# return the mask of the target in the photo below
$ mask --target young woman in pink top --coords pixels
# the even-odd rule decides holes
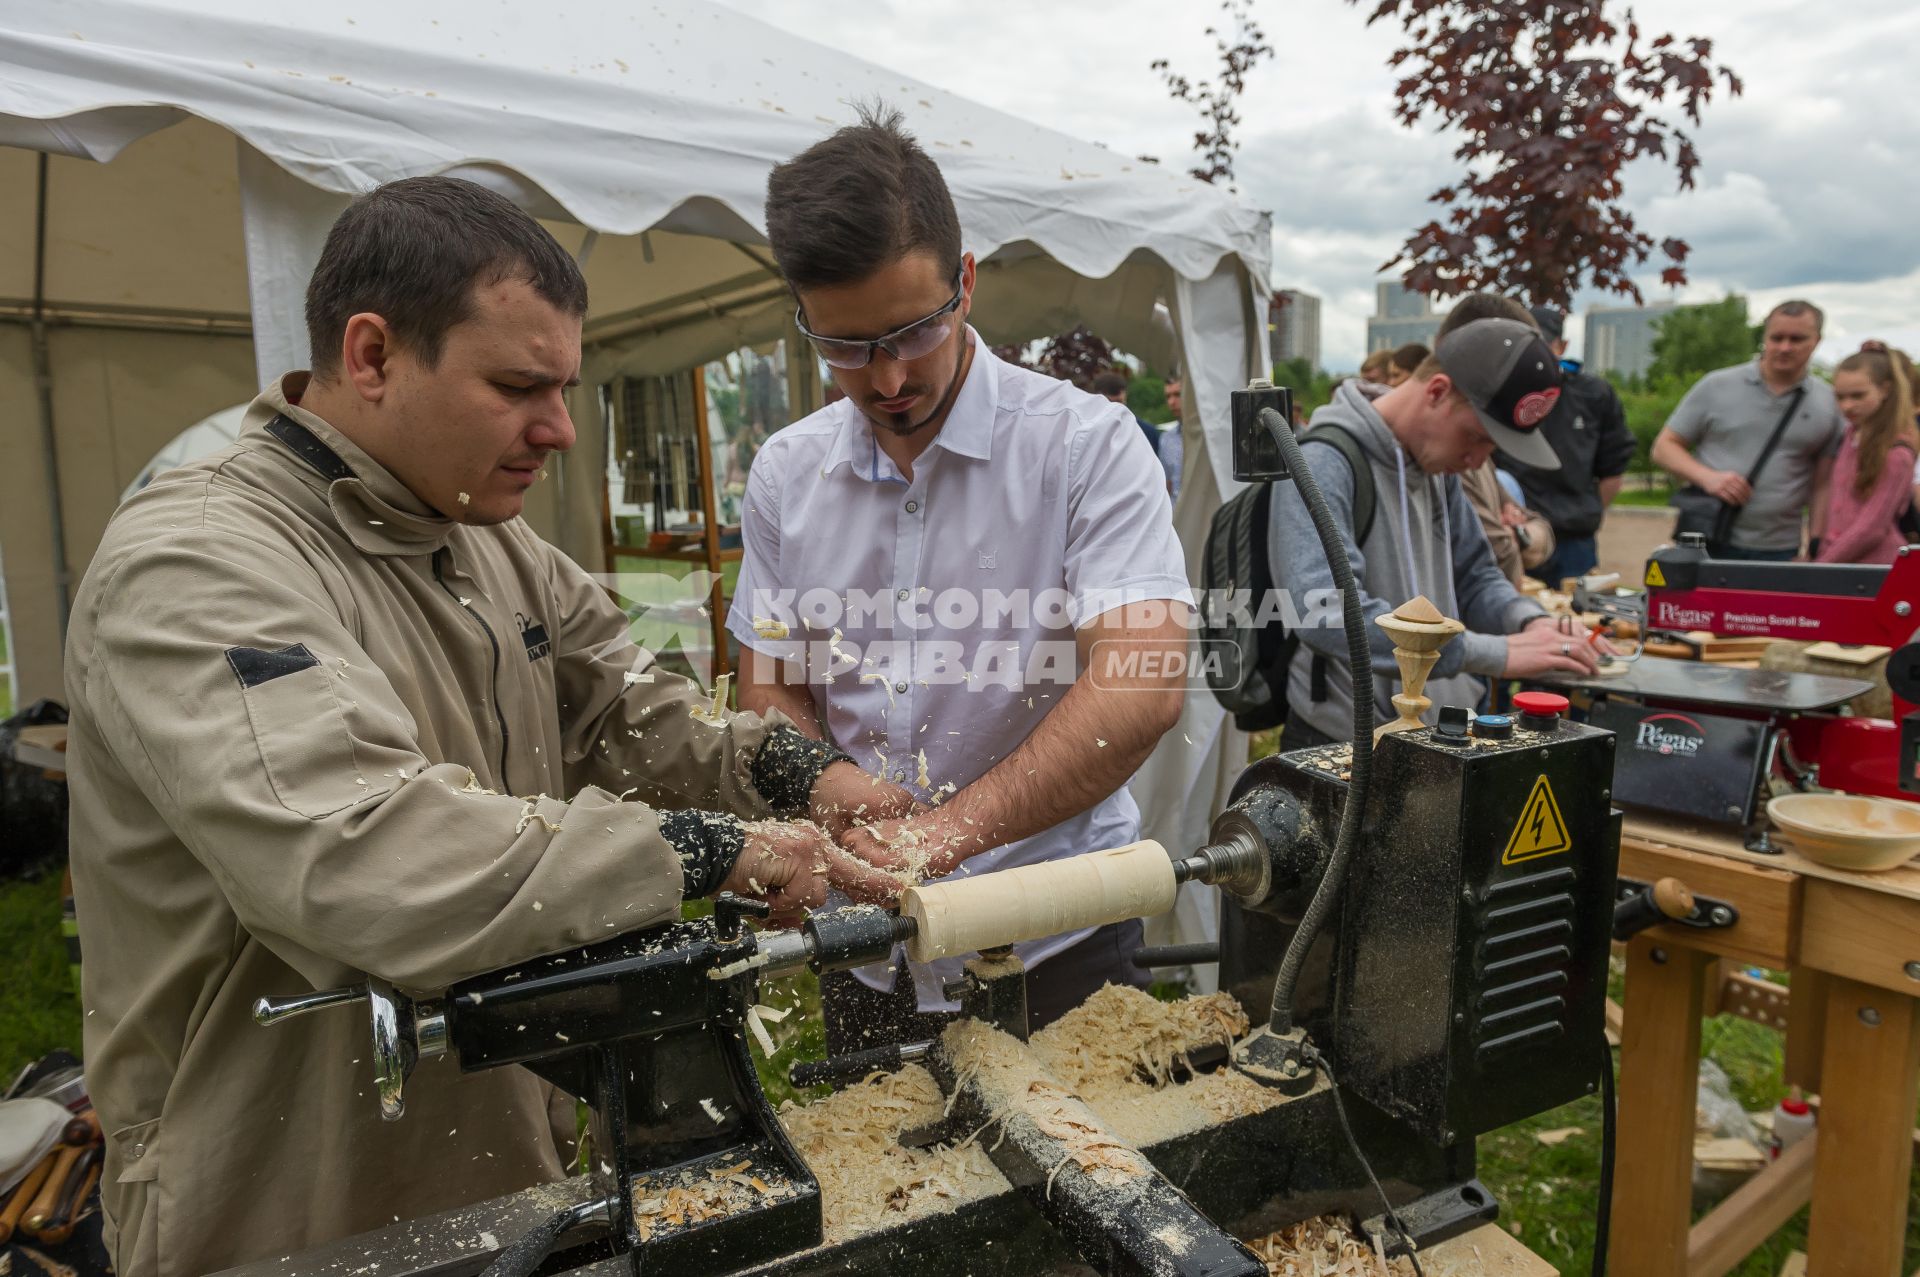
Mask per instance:
[[[1920,432],[1916,432],[1913,393],[1904,369],[1882,343],[1870,342],[1837,365],[1833,385],[1835,398],[1848,423],[1832,473],[1826,528],[1815,561],[1891,564],[1906,539],[1898,527],[1900,516],[1913,500],[1912,486],[1916,453],[1920,453]]]

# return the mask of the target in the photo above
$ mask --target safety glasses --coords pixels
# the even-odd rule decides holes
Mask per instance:
[[[800,331],[812,344],[822,359],[832,367],[849,370],[862,368],[870,363],[876,350],[883,350],[894,360],[909,361],[926,356],[939,347],[948,335],[947,317],[956,311],[963,299],[961,278],[957,273],[954,295],[935,312],[873,340],[856,340],[820,336],[808,330],[802,309],[796,307],[795,322]]]

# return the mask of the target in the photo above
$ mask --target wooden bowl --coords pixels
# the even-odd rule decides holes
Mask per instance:
[[[1813,793],[1782,796],[1769,801],[1768,813],[1791,848],[1809,859],[1836,868],[1857,872],[1876,872],[1900,867],[1920,851],[1920,804],[1837,793]]]

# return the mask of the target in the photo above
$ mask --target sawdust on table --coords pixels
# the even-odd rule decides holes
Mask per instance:
[[[1344,1221],[1332,1215],[1293,1224],[1246,1244],[1265,1265],[1269,1277],[1413,1277],[1414,1269],[1405,1257],[1387,1259],[1372,1243],[1350,1231]]]
[[[669,1176],[635,1178],[633,1191],[635,1224],[643,1243],[655,1233],[680,1229],[715,1218],[738,1214],[760,1204],[791,1196],[797,1190],[793,1182],[780,1178],[770,1183],[753,1172],[753,1163],[747,1158],[736,1163],[712,1168],[681,1171]]]
[[[932,1075],[920,1066],[910,1064],[893,1073],[878,1073],[859,1084],[804,1106],[786,1105],[779,1114],[779,1121],[820,1183],[825,1243],[831,1244],[1010,1190],[1010,1185],[982,1148],[977,1133],[958,1142],[911,1148],[900,1143],[902,1133],[936,1127],[946,1116],[946,1099]]]
[[[1191,1054],[1210,1046],[1228,1047],[1250,1027],[1247,1015],[1232,995],[1224,992],[1163,1002],[1132,986],[1107,985],[1049,1027],[1033,1035],[1030,1049],[1045,1069],[1066,1084],[1098,1114],[1114,1132],[1135,1145],[1155,1143],[1229,1119],[1264,1111],[1279,1102],[1273,1092],[1230,1068],[1192,1074]],[[1173,1082],[1177,1068],[1191,1075]]]

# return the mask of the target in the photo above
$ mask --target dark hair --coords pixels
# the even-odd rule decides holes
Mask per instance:
[[[1109,369],[1098,373],[1093,379],[1091,384],[1093,392],[1104,396],[1124,395],[1128,387],[1127,379],[1123,374],[1115,370]]]
[[[1798,317],[1811,314],[1817,333],[1824,333],[1824,313],[1819,307],[1808,301],[1797,299],[1791,299],[1780,303],[1768,312],[1762,324],[1763,331],[1775,316]]]
[[[915,250],[932,251],[947,276],[958,274],[962,253],[959,219],[946,183],[934,161],[905,130],[902,112],[877,105],[859,107],[860,123],[843,128],[772,170],[767,184],[766,227],[775,259],[789,286],[796,290],[859,281]]]
[[[1534,315],[1516,300],[1502,295],[1484,292],[1476,292],[1464,296],[1445,315],[1435,335],[1435,347],[1444,338],[1466,324],[1489,318],[1507,319],[1523,323],[1539,332],[1540,326]]]
[[[1390,359],[1392,366],[1403,371],[1411,373],[1421,365],[1431,353],[1429,348],[1419,343],[1407,343],[1392,352]]]
[[[524,280],[546,301],[575,317],[586,314],[588,289],[576,262],[535,219],[504,197],[470,181],[438,176],[421,176],[387,183],[357,198],[332,225],[306,293],[306,314],[313,372],[322,379],[336,373],[347,321],[355,314],[369,311],[385,319],[396,340],[432,367],[442,353],[447,332],[472,315],[474,289],[512,277]]]

